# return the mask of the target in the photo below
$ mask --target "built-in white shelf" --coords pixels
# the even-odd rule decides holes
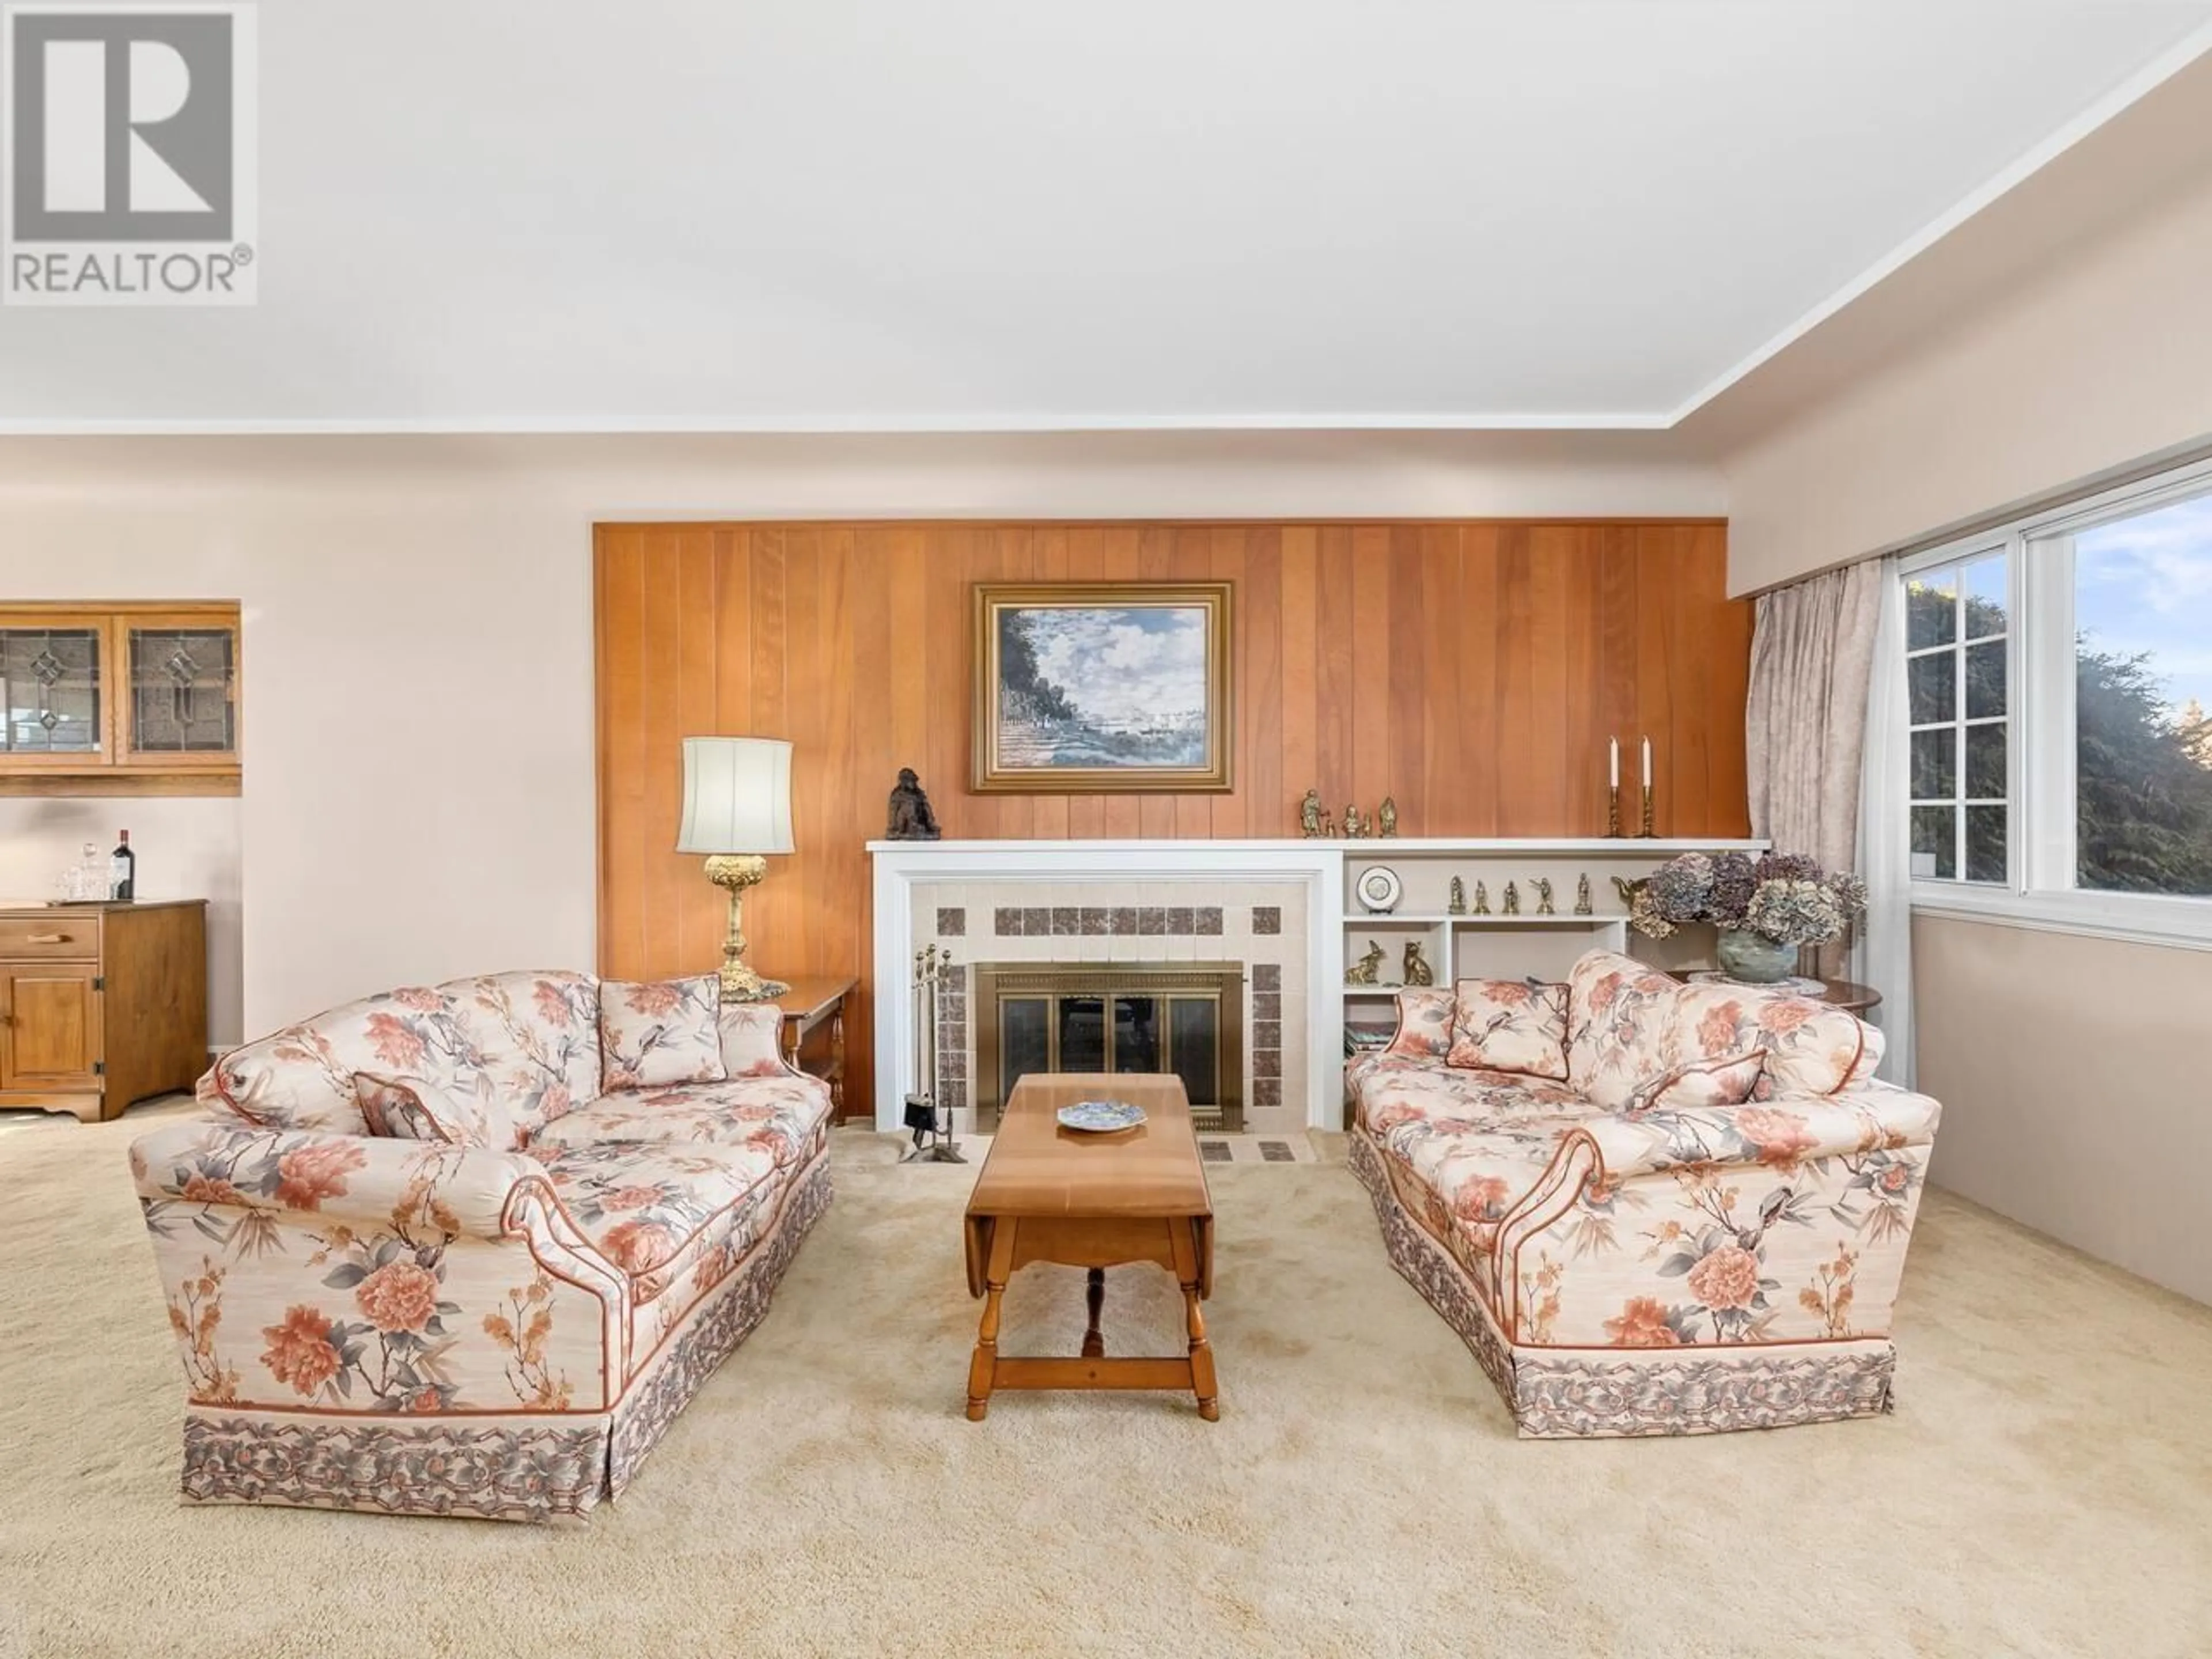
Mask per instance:
[[[1632,837],[1452,839],[1410,837],[1364,837],[1354,839],[1299,841],[1296,844],[1380,854],[1399,851],[1426,854],[1445,854],[1478,858],[1573,854],[1607,854],[1632,858],[1654,854],[1654,862],[1685,852],[1765,851],[1771,843],[1765,840]]]
[[[1716,838],[1644,838],[1633,837],[1450,839],[1419,837],[1337,839],[1286,837],[1205,840],[1130,837],[1109,839],[876,841],[866,843],[867,852],[928,860],[980,853],[994,860],[1007,854],[1044,854],[1064,864],[1073,856],[1097,852],[1182,854],[1195,847],[1212,854],[1306,852],[1449,854],[1474,857],[1589,853],[1632,858],[1650,854],[1655,862],[1682,852],[1764,851],[1771,844],[1766,841]]]
[[[1560,927],[1600,927],[1627,921],[1626,912],[1584,915],[1509,915],[1368,913],[1346,914],[1346,925],[1349,929],[1395,924],[1425,927],[1447,923],[1457,926],[1514,928]]]

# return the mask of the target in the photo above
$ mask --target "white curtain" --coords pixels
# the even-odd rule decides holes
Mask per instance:
[[[1868,692],[1858,831],[1858,871],[1867,882],[1869,897],[1867,918],[1853,951],[1851,976],[1881,991],[1884,1000],[1870,1017],[1886,1035],[1886,1055],[1877,1075],[1905,1087],[1913,1087],[1915,1071],[1910,896],[1909,748],[1905,678],[1905,595],[1896,558],[1880,562],[1880,606]]]
[[[1758,600],[1747,711],[1747,753],[1752,833],[1773,842],[1778,851],[1807,854],[1830,871],[1853,868],[1859,837],[1863,732],[1883,573],[1869,560],[1765,594]],[[1844,969],[1840,948],[1823,945],[1817,954],[1817,973],[1834,978]]]

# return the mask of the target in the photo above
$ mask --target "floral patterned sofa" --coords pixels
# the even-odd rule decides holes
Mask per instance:
[[[569,972],[515,972],[385,994],[331,1011],[224,1055],[198,1086],[211,1116],[167,1125],[137,1139],[130,1157],[187,1376],[183,1489],[186,1499],[532,1520],[580,1514],[621,1492],[683,1406],[765,1314],[770,1294],[830,1200],[827,1086],[785,1064],[773,1005],[720,1006],[714,978],[625,987]]]
[[[1565,1437],[1710,1432],[1847,1418],[1890,1410],[1894,1353],[1888,1328],[1940,1111],[1936,1101],[1874,1079],[1881,1035],[1846,1012],[1784,994],[1717,982],[1683,985],[1632,958],[1601,951],[1583,957],[1565,985],[1465,981],[1451,990],[1403,992],[1392,1043],[1349,1066],[1351,1163],[1371,1194],[1392,1261],[1458,1332],[1504,1397],[1523,1437]]]

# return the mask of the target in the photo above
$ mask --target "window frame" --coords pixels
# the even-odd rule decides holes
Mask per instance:
[[[2078,886],[2075,537],[2103,526],[2212,494],[2212,459],[2119,485],[1900,557],[1892,578],[1899,584],[1945,566],[1965,567],[2002,550],[2007,568],[2008,878],[2002,884],[1965,879],[1963,793],[1959,829],[1958,878],[1911,878],[1910,901],[1914,913],[2008,921],[2018,926],[2212,950],[2212,897],[2106,891]],[[1910,701],[1900,699],[1905,726],[1899,736],[1910,803]],[[1964,689],[1962,660],[1956,707],[1962,736],[1954,763],[1963,769]],[[1910,804],[1904,834],[1910,846]]]
[[[2017,702],[2019,677],[2019,557],[2007,540],[1983,536],[1949,544],[1944,557],[1917,557],[1899,572],[1902,580],[1948,567],[1960,578],[1953,602],[1957,628],[1949,642],[1917,649],[1905,639],[1905,661],[1951,653],[1954,661],[1952,715],[1948,720],[1921,725],[1912,724],[1909,691],[1905,702],[1908,814],[1921,805],[1947,805],[1954,809],[1954,878],[1927,878],[1925,884],[1944,887],[1960,885],[2001,890],[2013,889],[2020,876],[2017,797],[2020,769]],[[2006,569],[2007,624],[2002,635],[1971,639],[1965,631],[1965,571],[1995,558],[2002,559]],[[2006,874],[2001,881],[1977,881],[1964,874],[1968,866],[1967,807],[2002,804],[2007,809]],[[1953,757],[1954,795],[1948,800],[1923,799],[1911,793],[1910,775],[1911,738],[1919,732],[1944,729],[1955,732]],[[2000,716],[1972,717],[1967,713],[1966,649],[1971,645],[1995,642],[2001,638],[2005,655],[2005,712]],[[2006,793],[2002,800],[1967,794],[1967,733],[1975,726],[2002,726],[2006,731]]]

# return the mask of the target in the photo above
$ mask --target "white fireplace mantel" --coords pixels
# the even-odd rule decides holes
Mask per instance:
[[[1531,858],[1566,855],[1590,858],[1616,870],[1650,866],[1685,851],[1763,850],[1770,843],[1754,840],[1625,838],[1407,838],[1186,840],[1182,839],[880,841],[867,843],[873,866],[873,958],[876,1122],[886,1133],[901,1128],[904,1097],[913,1086],[915,921],[912,887],[918,883],[1131,880],[1152,884],[1184,883],[1218,891],[1243,883],[1302,884],[1306,890],[1306,1122],[1312,1127],[1340,1127],[1347,862],[1358,866],[1396,857]]]
[[[893,1132],[902,1127],[903,1099],[912,1085],[914,1041],[911,975],[915,956],[911,887],[918,882],[1115,880],[1189,884],[1218,890],[1242,883],[1302,883],[1306,886],[1309,924],[1307,1122],[1316,1127],[1333,1127],[1338,1109],[1330,1093],[1340,1076],[1342,950],[1342,854],[1334,843],[1313,841],[1059,840],[973,840],[869,842],[873,864],[876,1120],[878,1129]]]

